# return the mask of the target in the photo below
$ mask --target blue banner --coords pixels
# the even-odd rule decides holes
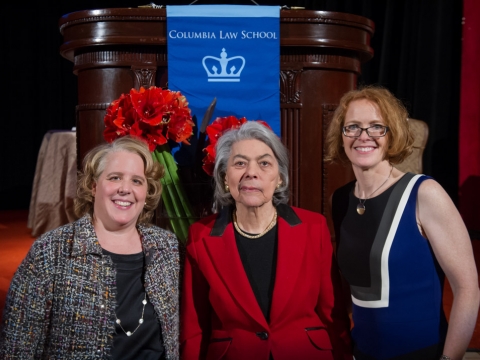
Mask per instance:
[[[186,96],[197,122],[197,130],[204,114],[213,99],[218,98],[212,119],[227,116],[245,117],[249,120],[264,120],[270,125],[276,134],[280,136],[280,99],[279,90],[280,68],[280,6],[218,5],[188,5],[186,6],[167,6],[168,84],[169,89],[179,91]]]

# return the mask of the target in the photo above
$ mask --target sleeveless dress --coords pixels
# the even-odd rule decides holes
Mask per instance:
[[[421,183],[430,177],[408,173],[383,193],[365,202],[366,212],[360,216],[356,210],[359,200],[354,195],[354,181],[337,190],[334,194],[332,211],[337,245],[337,257],[341,273],[350,285],[352,297],[352,305],[354,353],[356,360],[418,360],[436,360],[441,356],[446,335],[447,325],[442,302],[444,275],[435,257],[428,240],[421,235],[416,222],[416,204],[418,189]]]

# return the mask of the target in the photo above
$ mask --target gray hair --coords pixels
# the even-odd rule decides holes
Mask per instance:
[[[258,122],[254,121],[248,121],[236,129],[232,129],[225,132],[219,139],[216,145],[216,156],[213,177],[215,182],[214,199],[216,204],[225,206],[235,204],[234,200],[230,193],[225,191],[224,185],[227,166],[231,153],[232,146],[239,141],[248,140],[258,140],[266,144],[272,151],[278,163],[279,169],[279,174],[282,181],[279,187],[275,189],[273,196],[273,203],[276,205],[288,202],[289,198],[289,158],[287,149],[282,143],[279,137],[270,129]]]

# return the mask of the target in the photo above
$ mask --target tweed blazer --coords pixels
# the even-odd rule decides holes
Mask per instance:
[[[104,255],[93,228],[91,217],[87,215],[78,220],[46,233],[36,240],[15,274],[7,296],[0,333],[0,359],[104,359],[110,357],[115,331],[116,283],[116,269],[109,255]],[[145,258],[145,286],[149,299],[153,305],[161,326],[166,359],[178,359],[179,317],[179,244],[174,234],[153,225],[141,224],[137,227],[140,234]]]

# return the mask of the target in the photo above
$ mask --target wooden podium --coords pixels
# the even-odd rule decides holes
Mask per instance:
[[[291,152],[290,178],[291,182],[291,205],[322,213],[330,220],[329,199],[334,189],[353,179],[353,173],[349,167],[325,164],[323,160],[323,146],[326,129],[339,100],[344,93],[356,87],[362,64],[374,55],[369,43],[374,31],[373,21],[360,16],[334,12],[299,10],[281,10],[280,20],[281,54],[280,88],[281,132],[282,140]],[[59,51],[63,57],[73,62],[73,73],[78,76],[77,137],[77,164],[79,164],[88,150],[103,142],[103,119],[109,103],[132,88],[155,86],[165,87],[168,83],[167,74],[167,51],[166,10],[146,8],[113,8],[105,9],[80,11],[64,15],[58,22],[64,41]]]

